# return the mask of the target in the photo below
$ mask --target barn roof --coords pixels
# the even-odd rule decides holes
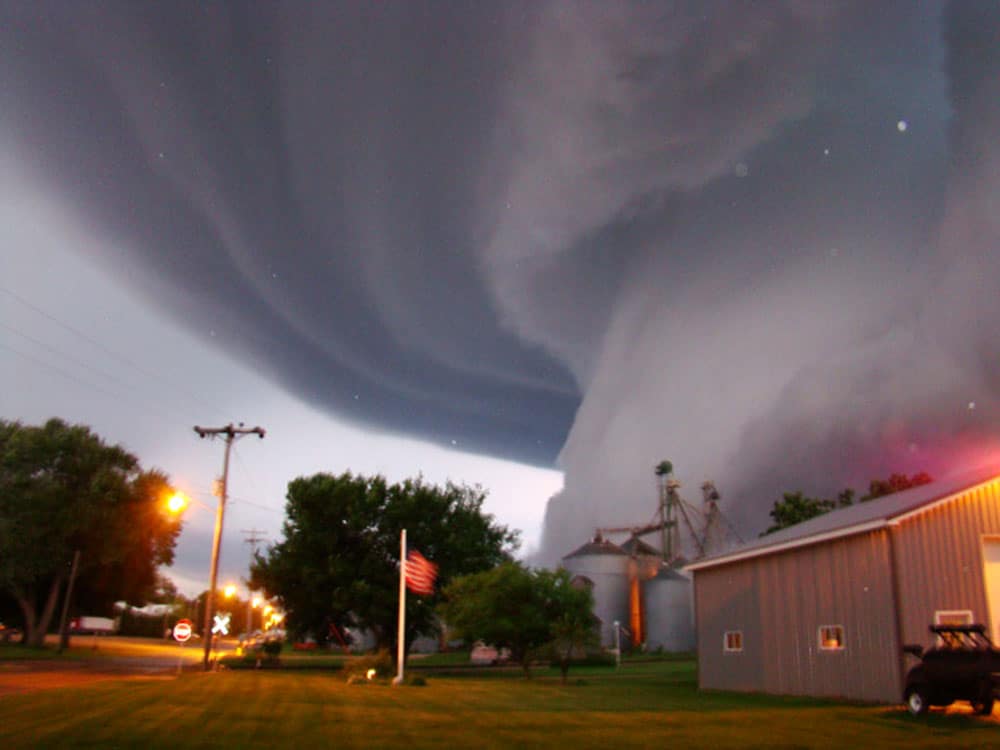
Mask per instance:
[[[970,489],[1000,478],[1000,464],[991,464],[973,469],[955,473],[937,481],[880,498],[833,511],[750,542],[720,555],[697,561],[687,566],[686,570],[695,571],[745,559],[766,555],[897,524],[908,516],[925,511]]]

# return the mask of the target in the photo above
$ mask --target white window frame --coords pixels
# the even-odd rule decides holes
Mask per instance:
[[[743,630],[730,630],[724,632],[723,641],[723,647],[724,653],[743,653]],[[738,647],[730,647],[730,635],[736,635],[739,644]]]
[[[967,609],[956,609],[954,610],[935,610],[934,615],[934,625],[951,624],[970,625],[975,623],[973,610]],[[935,638],[935,646],[940,648],[946,644],[944,640],[939,634]],[[958,622],[956,616],[960,616],[965,619],[965,622]]]
[[[953,610],[935,610],[934,615],[934,625],[948,624],[967,625],[975,624],[974,615],[973,610],[967,609],[955,609]],[[963,621],[959,621],[959,617],[963,618]]]
[[[817,631],[818,646],[821,651],[837,652],[846,650],[846,632],[843,625],[836,624],[820,625]],[[839,641],[840,645],[829,646],[824,639],[824,630],[834,630],[839,631],[840,636]]]

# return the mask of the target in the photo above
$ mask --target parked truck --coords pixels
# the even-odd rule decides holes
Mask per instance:
[[[71,620],[70,625],[70,632],[74,634],[82,634],[109,635],[117,632],[117,622],[112,618],[92,616],[81,616]]]
[[[958,700],[968,701],[975,712],[981,715],[992,714],[995,699],[1000,692],[1000,650],[995,647],[987,635],[985,626],[981,624],[966,625],[931,625],[930,630],[936,643],[927,651],[918,645],[906,645],[903,650],[921,660],[907,673],[903,698],[910,712],[915,715],[925,714],[931,706],[946,706]]]

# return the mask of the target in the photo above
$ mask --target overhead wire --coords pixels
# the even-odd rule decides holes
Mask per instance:
[[[147,378],[155,380],[165,385],[175,393],[199,405],[202,410],[206,410],[229,421],[230,417],[225,415],[215,405],[180,387],[173,381],[152,370],[143,367],[125,355],[120,353],[77,328],[61,320],[56,316],[32,303],[10,289],[0,286],[0,292],[36,314],[46,319],[78,338],[128,366]]]
[[[256,493],[260,484],[249,465],[243,458],[239,451],[235,442],[233,443],[232,452],[241,468],[246,474],[250,484]],[[279,513],[283,513],[284,511],[245,499],[235,498],[239,502],[247,504],[261,509]]]
[[[0,327],[16,335],[48,352],[66,360],[75,366],[106,379],[120,387],[130,392],[137,398],[145,402],[149,397],[143,396],[136,385],[129,383],[114,375],[91,365],[76,357],[60,349],[4,323],[0,323]],[[56,366],[8,346],[7,348],[23,357],[43,366],[54,370],[65,376],[70,377],[67,373]],[[73,378],[76,383],[99,390],[113,398],[119,398],[121,394],[111,392],[85,381]],[[177,406],[182,406],[187,414],[195,419],[199,418],[178,401]]]
[[[149,398],[143,396],[136,386],[113,374],[87,363],[83,360],[13,326],[0,322],[0,327],[14,334],[40,348],[114,384],[118,387],[113,390],[80,377],[55,364],[0,342],[0,347],[79,386],[112,399],[130,398],[151,412],[170,420],[177,415],[168,413]],[[173,398],[179,396],[203,404],[207,403],[164,377],[139,365],[128,357],[116,351],[84,332],[60,319],[7,288],[0,287],[1,292],[36,314],[48,320],[83,341],[127,365],[144,376],[165,384],[174,391]],[[229,495],[229,500],[269,512],[281,514],[283,510],[252,501],[242,497]],[[252,485],[259,485],[251,469],[234,445],[234,452],[238,461],[249,477]],[[182,407],[184,412],[196,420],[200,418],[188,405],[178,400],[177,406]],[[198,487],[192,490],[200,495],[214,496],[214,490]],[[221,411],[208,405],[214,414],[229,420]]]
[[[102,394],[112,399],[120,399],[128,394],[116,393],[101,386],[85,380],[55,365],[0,342],[0,347],[39,366],[83,387]],[[173,417],[150,403],[142,402],[143,407],[159,413],[160,416],[169,419]]]

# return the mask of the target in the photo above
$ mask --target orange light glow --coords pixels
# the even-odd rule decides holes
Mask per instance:
[[[227,598],[231,598],[236,595],[237,588],[234,584],[230,584],[225,587],[224,592],[224,596]]]
[[[174,514],[179,514],[185,510],[189,502],[187,498],[182,493],[178,492],[170,497],[167,502],[167,507],[170,512]]]

